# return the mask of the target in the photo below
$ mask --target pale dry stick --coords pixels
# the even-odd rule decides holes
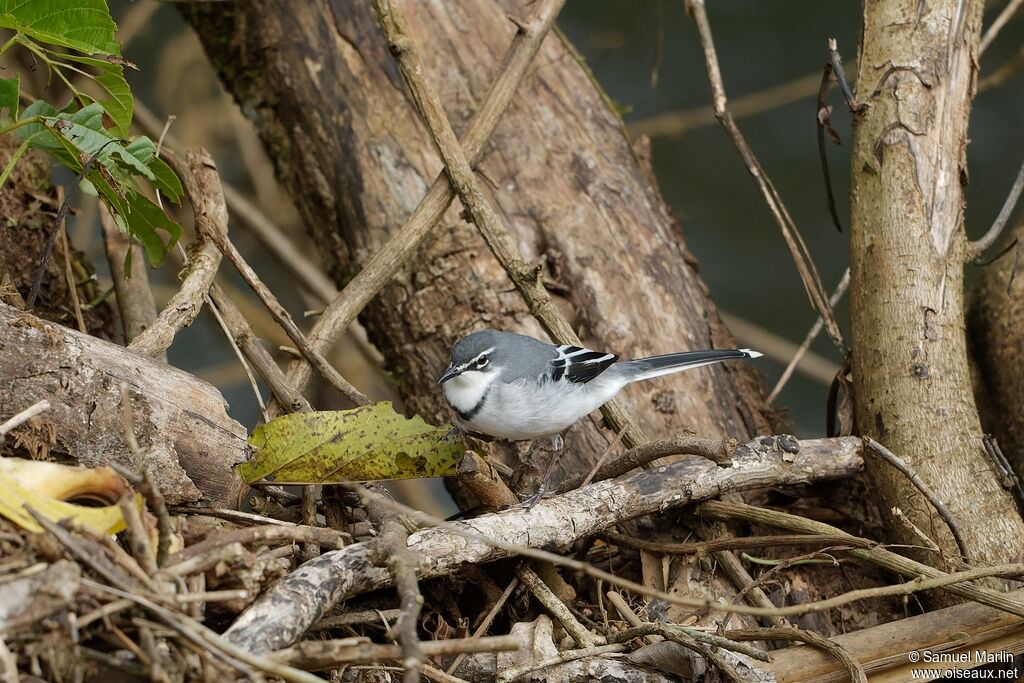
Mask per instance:
[[[399,597],[401,613],[396,628],[401,651],[405,683],[419,683],[425,654],[417,632],[419,617],[423,602],[418,583],[415,556],[407,547],[409,534],[398,515],[375,504],[368,504],[367,509],[380,531],[376,543],[378,553],[374,563],[385,565],[392,574]]]
[[[64,256],[64,268],[66,284],[72,301],[72,305],[77,325],[80,332],[84,333],[88,332],[83,316],[76,283],[71,263],[70,244],[67,236],[66,223],[60,231],[62,249]]]
[[[623,644],[609,644],[599,646],[559,652],[551,657],[519,667],[499,671],[495,679],[497,683],[511,683],[528,674],[568,662],[591,657],[596,657],[612,653],[626,652],[630,648]]]
[[[992,225],[981,238],[970,243],[965,256],[965,260],[977,262],[984,252],[996,242],[1009,220],[1024,189],[1024,162],[1022,162],[1014,183],[1000,211]]]
[[[819,315],[796,352],[788,363],[785,369],[766,399],[767,403],[771,404],[784,388],[803,358],[808,352],[811,345],[817,337],[824,325],[823,319]],[[848,266],[843,275],[829,299],[829,305],[834,307],[846,292],[850,282],[850,270]]]
[[[848,536],[845,532],[833,526],[795,515],[743,504],[709,501],[697,505],[695,514],[723,520],[742,520],[804,533],[826,534]],[[962,576],[968,573],[949,574],[880,547],[868,548],[853,548],[848,551],[852,556],[906,577],[912,577],[919,584],[926,580],[944,580],[952,576]],[[957,596],[1024,618],[1024,603],[1000,592],[966,583],[946,583],[940,588]],[[1000,566],[995,571],[1006,570],[1007,566]],[[982,571],[994,569],[986,566]],[[818,603],[807,603],[812,607]],[[782,608],[785,612],[791,608]]]
[[[980,41],[978,50],[979,58],[996,38],[1002,29],[1019,9],[1024,5],[1024,0],[1010,0],[990,26],[985,32]]]
[[[371,643],[361,638],[347,638],[335,640],[314,640],[300,642],[288,648],[276,651],[268,655],[269,659],[307,670],[323,670],[351,664],[399,659],[402,655],[400,647],[395,645]],[[523,645],[519,638],[513,634],[476,639],[468,638],[428,641],[422,643],[424,654],[430,657],[517,650]]]
[[[583,480],[580,485],[581,487],[589,485],[600,470],[604,465],[614,449],[619,445],[625,435],[625,431],[619,431]]]
[[[769,653],[761,649],[730,640],[729,638],[695,629],[662,622],[641,622],[628,629],[613,634],[609,637],[610,642],[627,642],[636,638],[651,636],[658,636],[671,639],[673,634],[682,634],[693,640],[706,645],[733,651],[763,662],[771,662]]]
[[[263,244],[288,270],[309,293],[325,303],[334,299],[338,293],[337,288],[323,273],[321,268],[307,259],[288,237],[265,214],[230,183],[222,179],[222,187],[225,201],[230,214],[239,218],[257,237]],[[161,136],[163,125],[155,114],[140,100],[136,99],[134,122],[150,137]],[[181,149],[182,142],[169,133],[166,137],[166,144],[173,149]]]
[[[197,230],[197,239],[190,249],[191,254],[181,286],[150,326],[131,342],[127,348],[151,357],[158,357],[165,353],[179,331],[193,322],[200,311],[216,275],[222,256],[216,245],[203,237],[203,233]],[[199,199],[199,205],[192,204],[196,223],[208,222],[215,226],[227,224],[226,211],[223,207],[223,197],[215,198],[206,190],[217,177],[216,165],[206,152],[197,152],[187,155],[187,167],[173,155],[166,155],[181,178],[190,199]]]
[[[725,89],[706,11],[704,0],[685,0],[687,10],[697,25],[713,96],[713,104],[716,116],[739,153],[748,171],[754,180],[780,229],[812,305],[825,322],[826,329],[837,346],[843,348],[842,336],[822,285],[820,277],[806,245],[794,221],[782,202],[781,198],[740,131],[728,110]]]
[[[731,630],[724,633],[727,638],[742,640],[786,640],[802,642],[822,650],[833,656],[846,667],[851,679],[855,683],[867,683],[867,677],[863,665],[844,648],[821,635],[807,630],[790,627]]]
[[[218,284],[214,283],[210,290],[210,296],[220,313],[235,343],[255,369],[266,382],[279,404],[289,412],[312,412],[312,407],[302,394],[289,382],[286,376],[260,341],[258,336],[239,308]]]
[[[323,683],[320,678],[286,665],[281,664],[269,658],[255,655],[235,645],[196,621],[182,614],[175,613],[141,596],[83,578],[82,583],[95,590],[108,593],[117,597],[130,600],[153,614],[166,624],[199,646],[214,649],[232,659],[236,659],[252,667],[294,683]]]
[[[209,535],[200,542],[192,544],[173,555],[170,559],[169,566],[173,566],[228,543],[252,544],[257,543],[265,544],[281,542],[292,543],[314,543],[333,549],[343,548],[351,539],[349,534],[328,528],[306,525],[271,525],[265,525],[226,530],[219,533]]]
[[[948,508],[912,468],[908,463],[881,444],[869,436],[864,436],[863,439],[868,448],[881,458],[904,474],[913,486],[926,498],[946,524],[954,538],[962,557],[965,562],[970,562],[970,556],[967,549],[967,543],[954,517]]]
[[[531,312],[552,339],[561,344],[583,345],[575,331],[555,305],[536,268],[526,262],[507,228],[492,208],[473,169],[472,155],[467,154],[460,143],[448,119],[435,86],[428,77],[401,10],[392,0],[374,0],[374,5],[391,53],[398,65],[432,141],[444,161],[449,180],[489,248],[519,292]],[[615,432],[625,431],[624,442],[632,448],[646,441],[640,429],[628,419],[620,404],[614,400],[605,404],[602,411]]]
[[[382,620],[387,621],[397,619],[400,615],[400,609],[390,609],[388,610],[368,610],[353,612],[349,612],[336,616],[325,617],[314,625],[310,630],[328,630],[345,626],[368,624],[374,624]]]
[[[752,116],[807,99],[811,99],[818,88],[821,78],[820,71],[795,78],[787,82],[765,88],[759,91],[732,99],[730,110],[736,120]],[[632,138],[643,134],[652,137],[678,137],[693,131],[716,123],[715,110],[710,104],[679,111],[665,112],[627,124],[627,128]]]
[[[231,213],[239,219],[287,269],[298,281],[300,286],[323,303],[331,302],[338,294],[338,290],[320,267],[310,261],[282,231],[279,227],[237,190],[232,185],[225,183],[223,187],[225,198]]]
[[[17,659],[11,652],[2,636],[0,636],[0,661],[3,665],[4,671],[2,678],[8,683],[20,683],[20,677],[17,666]]]
[[[469,681],[451,675],[439,669],[433,667],[425,663],[422,667],[422,671],[425,677],[431,680],[437,681],[440,683],[469,683]]]
[[[43,399],[14,415],[3,423],[0,423],[0,441],[7,434],[16,428],[24,424],[36,416],[50,409],[51,405],[47,399]]]
[[[782,365],[787,364],[799,350],[799,345],[782,336],[727,311],[721,310],[720,317],[730,331],[742,344],[756,349],[766,357]],[[808,352],[801,359],[795,370],[804,376],[827,387],[831,384],[839,368],[839,364],[815,352]]]
[[[314,347],[323,351],[334,345],[355,318],[417,251],[447,210],[455,196],[447,176],[441,172],[406,223],[371,259],[326,308],[308,336]],[[517,22],[517,32],[507,52],[498,76],[492,84],[479,109],[471,119],[462,143],[468,157],[473,164],[482,158],[484,147],[508,106],[542,42],[566,0],[537,0],[527,20]],[[297,389],[302,390],[311,378],[311,367],[305,362],[295,361],[288,370],[288,378]]]
[[[205,297],[207,305],[217,322],[243,369],[247,377],[256,400],[264,423],[270,421],[266,406],[252,368],[237,342],[221,313],[209,294]]]
[[[105,250],[116,294],[116,301],[121,320],[122,331],[127,345],[153,323],[157,316],[157,310],[152,290],[149,281],[145,255],[141,246],[120,230],[106,205],[100,203],[99,210],[102,227]]]
[[[358,406],[368,405],[370,400],[343,377],[323,355],[313,347],[307,338],[299,329],[289,313],[246,261],[225,233],[214,231],[207,235],[235,267],[281,327],[295,344],[304,358],[333,386],[347,398]]]
[[[851,537],[813,534],[753,536],[745,537],[725,537],[696,542],[676,543],[644,540],[615,532],[605,532],[604,536],[615,545],[650,552],[672,555],[702,555],[725,550],[754,549],[760,548],[811,545],[829,547],[835,546],[868,548],[881,546],[876,541]]]
[[[512,578],[506,588],[498,599],[488,612],[484,619],[477,628],[472,635],[472,639],[478,639],[483,637],[515,589],[519,586],[519,582],[518,578]],[[464,653],[457,656],[445,672],[450,675],[455,673],[467,655]]]
[[[555,620],[559,622],[580,648],[588,648],[598,644],[596,638],[586,629],[534,571],[524,563],[519,565],[516,571],[517,578],[523,583],[533,596]]]

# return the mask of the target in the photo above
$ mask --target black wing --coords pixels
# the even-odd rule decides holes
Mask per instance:
[[[576,346],[564,345],[557,348],[558,356],[550,361],[552,379],[556,381],[565,380],[576,383],[586,383],[594,379],[617,361],[618,357],[614,354],[598,352]]]

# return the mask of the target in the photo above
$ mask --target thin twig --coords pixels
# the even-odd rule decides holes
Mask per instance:
[[[623,631],[613,634],[609,638],[609,642],[627,642],[632,639],[653,635],[659,635],[663,637],[670,637],[674,632],[683,634],[703,644],[718,647],[740,653],[762,662],[771,662],[770,654],[760,649],[735,642],[726,637],[716,635],[695,629],[664,623],[643,622]],[[609,597],[618,593],[610,592]]]
[[[640,467],[660,458],[675,455],[696,455],[707,459],[718,464],[728,464],[731,454],[731,448],[735,448],[735,441],[730,439],[710,439],[691,436],[682,436],[674,439],[650,442],[631,448],[620,456],[600,467],[591,481],[601,481],[620,476],[633,469]],[[559,487],[559,491],[568,491],[581,487],[586,477],[581,474],[561,483]]]
[[[517,568],[516,575],[534,597],[556,621],[558,621],[579,647],[584,648],[592,647],[597,644],[595,638],[572,614],[566,606],[551,590],[531,568],[524,563]]]
[[[952,534],[964,561],[969,563],[970,557],[967,548],[967,544],[958,525],[949,509],[920,477],[907,462],[869,436],[863,436],[864,441],[871,451],[904,474],[910,482],[931,504],[939,515],[947,525]]]
[[[75,315],[76,323],[80,332],[84,333],[88,332],[83,316],[76,283],[72,267],[71,259],[70,242],[67,235],[66,224],[60,231],[62,243],[62,249],[64,257],[64,265],[65,279],[72,303],[73,310]]]
[[[1024,0],[1010,0],[990,26],[985,32],[980,41],[978,51],[979,57],[983,54],[995,39],[1003,28],[1020,8],[1024,4]]]
[[[718,119],[739,153],[746,167],[762,194],[785,240],[812,305],[823,319],[830,336],[838,347],[843,348],[843,338],[823,288],[820,277],[803,238],[775,188],[749,146],[726,107],[727,101],[723,81],[707,15],[704,0],[687,0],[686,7],[696,23],[702,46],[713,96],[713,105]]]
[[[239,361],[248,379],[259,408],[262,418],[265,423],[270,421],[265,402],[251,366],[238,344],[221,313],[208,293],[206,303]]]
[[[833,546],[870,548],[880,546],[877,542],[871,540],[841,536],[811,534],[754,536],[744,537],[728,537],[696,542],[682,543],[674,543],[645,540],[614,532],[606,532],[605,535],[610,542],[618,546],[657,553],[673,555],[701,555],[726,550],[751,549],[757,548],[812,545],[829,547]]]
[[[823,319],[819,316],[808,332],[800,346],[787,365],[784,371],[766,399],[770,405],[784,388],[802,359],[807,353],[810,347],[824,326]],[[846,292],[850,282],[850,270],[848,266],[843,275],[829,299],[830,306],[834,307]]]
[[[519,582],[518,578],[513,578],[501,595],[488,612],[484,619],[479,625],[472,635],[472,639],[479,639],[486,635],[487,631],[515,589],[519,586]],[[464,653],[457,656],[445,672],[450,675],[455,673],[466,656]]]
[[[1024,188],[1024,162],[1022,162],[1014,183],[1000,211],[991,227],[982,237],[975,241],[970,243],[967,254],[967,260],[978,263],[984,252],[994,244],[1002,232],[1014,210]]]
[[[51,405],[48,399],[42,399],[25,409],[17,413],[3,423],[0,423],[0,441],[2,441],[4,436],[16,428],[24,424],[36,416],[50,409]]]
[[[276,651],[269,655],[272,660],[307,670],[321,670],[337,668],[346,665],[367,662],[377,662],[396,659],[403,654],[398,646],[366,642],[366,638],[347,638],[335,640],[311,640],[300,642],[288,648]],[[467,638],[427,641],[422,642],[424,654],[430,657],[438,657],[462,654],[519,650],[522,644],[518,636],[506,635],[477,639]]]
[[[54,221],[47,234],[43,249],[26,302],[26,310],[32,310],[40,289],[49,259],[58,233],[64,223],[73,193],[69,191],[65,195]],[[76,178],[76,186],[80,185],[99,156],[107,146],[117,141],[112,139],[106,142],[94,153],[89,156],[83,164],[83,168]],[[54,132],[54,135],[61,135],[61,132]]]

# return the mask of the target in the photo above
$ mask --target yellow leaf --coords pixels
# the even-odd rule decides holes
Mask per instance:
[[[33,490],[23,485],[6,473],[0,472],[0,514],[27,530],[39,534],[44,530],[25,509],[25,505],[31,506],[38,513],[55,522],[69,518],[77,525],[99,534],[113,534],[125,529],[125,523],[118,505],[103,507],[90,507],[64,502]],[[136,502],[141,506],[141,497],[136,495]]]
[[[284,484],[307,484],[446,476],[454,474],[465,448],[460,439],[453,438],[451,426],[437,427],[429,425],[418,416],[408,420],[395,412],[387,401],[350,410],[298,413],[282,416],[258,427],[248,440],[257,450],[251,460],[238,466],[238,474],[247,484],[262,481]]]

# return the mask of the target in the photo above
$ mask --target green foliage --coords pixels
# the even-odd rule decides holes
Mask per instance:
[[[142,180],[174,202],[180,201],[182,187],[179,179],[165,162],[156,157],[156,145],[144,135],[128,140],[135,104],[124,74],[125,67],[134,67],[120,56],[120,46],[115,37],[116,27],[103,0],[0,0],[0,29],[7,28],[16,32],[0,49],[0,53],[16,45],[27,50],[67,87],[73,99],[59,110],[46,101],[37,101],[19,113],[19,78],[0,79],[0,115],[4,120],[3,132],[15,131],[23,144],[0,175],[1,185],[26,149],[36,149],[46,153],[79,175],[90,165],[82,180],[83,189],[101,197],[112,211],[119,226],[143,244],[151,265],[160,265],[166,252],[181,235],[181,228],[143,193]],[[97,99],[78,86],[85,78],[93,81],[106,96]]]
[[[394,412],[389,403],[385,401],[351,410],[288,414],[257,427],[248,441],[257,449],[251,461],[237,466],[238,475],[247,483],[264,482],[306,484],[445,476],[453,475],[466,448],[462,442],[451,437],[451,427],[433,427],[417,416],[409,420]]]

